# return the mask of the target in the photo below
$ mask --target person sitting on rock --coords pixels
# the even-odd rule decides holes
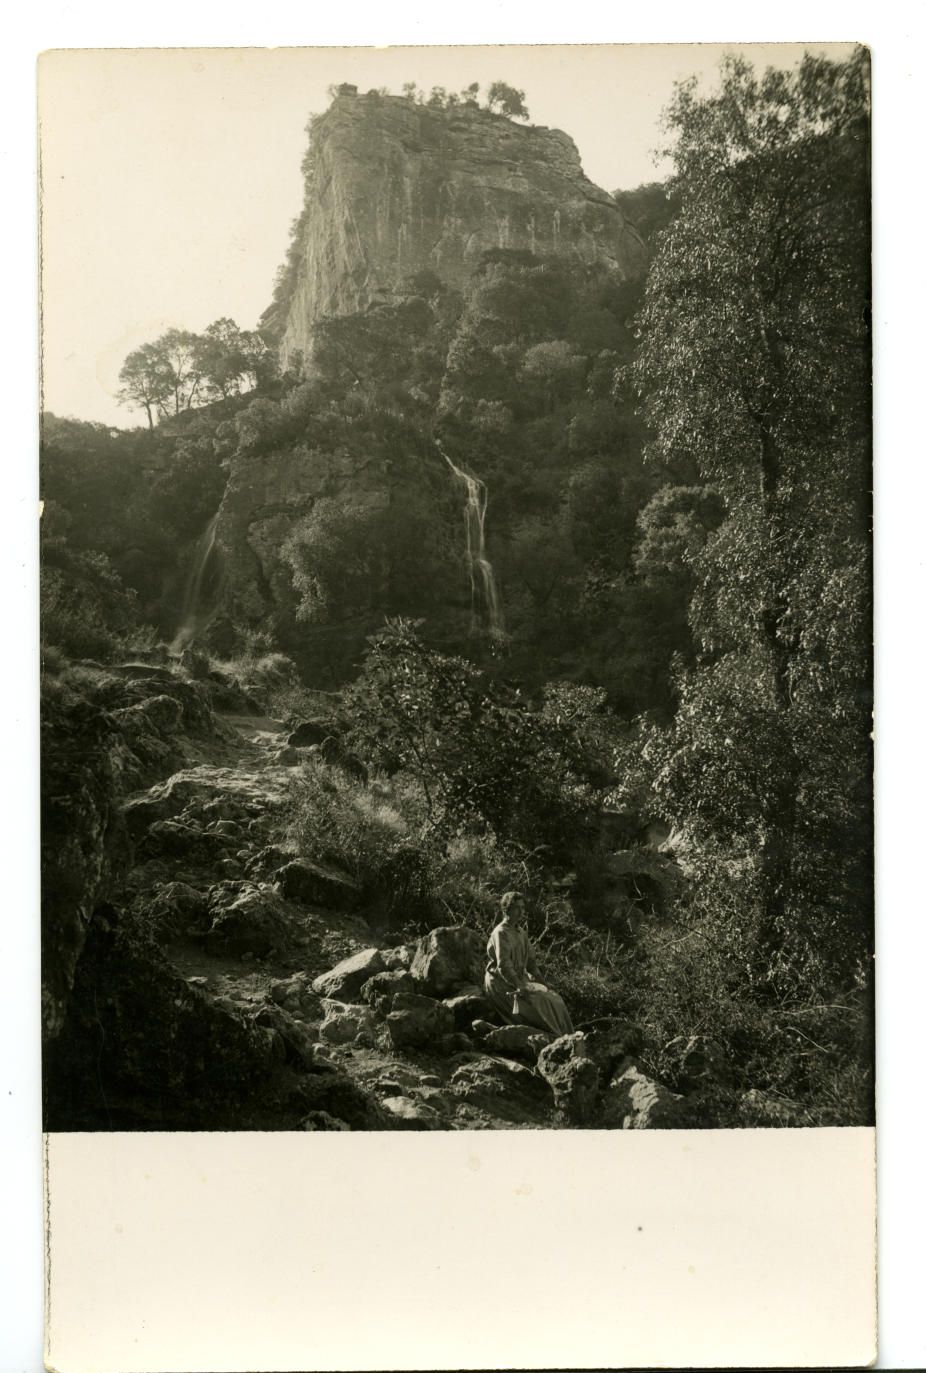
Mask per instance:
[[[488,998],[507,1023],[530,1025],[559,1037],[573,1032],[573,1024],[563,999],[540,981],[536,963],[526,931],[526,913],[523,899],[517,891],[511,891],[504,894],[500,902],[502,917],[490,935],[487,947],[488,961],[484,986]]]

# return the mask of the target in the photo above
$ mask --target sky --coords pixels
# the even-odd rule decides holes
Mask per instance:
[[[455,89],[499,79],[525,90],[532,123],[565,129],[575,140],[587,175],[606,190],[625,189],[662,177],[669,166],[654,151],[664,142],[659,120],[676,80],[696,74],[707,87],[730,44],[483,47],[68,50],[45,53],[39,63],[44,408],[58,414],[124,426],[143,422],[144,417],[117,404],[118,372],[128,352],[172,327],[198,331],[224,315],[251,329],[270,300],[274,275],[285,254],[291,222],[301,208],[306,119],[327,107],[329,85],[349,80],[363,90],[384,85],[397,94],[406,81]],[[791,65],[800,59],[804,45],[755,45],[740,47],[759,67]],[[848,49],[818,49],[836,57]]]

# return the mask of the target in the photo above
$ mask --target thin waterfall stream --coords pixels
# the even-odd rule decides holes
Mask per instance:
[[[216,534],[220,511],[216,511],[197,542],[185,590],[180,625],[170,648],[171,653],[178,654],[191,645],[212,620],[215,612],[214,605],[220,586],[220,572],[217,567],[219,553],[216,544]],[[212,609],[203,608],[207,593],[211,593]]]
[[[466,537],[466,555],[469,574],[474,625],[479,624],[479,604],[481,598],[489,635],[494,638],[502,638],[504,626],[500,599],[492,565],[486,554],[485,537],[485,520],[487,504],[487,488],[482,480],[458,468],[441,445],[437,443],[438,450],[444,458],[454,475],[465,487],[464,525]]]

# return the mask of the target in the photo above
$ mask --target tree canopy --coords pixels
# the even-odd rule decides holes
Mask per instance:
[[[142,345],[127,356],[119,375],[121,385],[118,397],[121,404],[144,410],[150,429],[160,419],[253,389],[260,375],[270,367],[269,353],[259,334],[251,331],[242,331],[232,319],[223,318],[213,322],[202,334],[171,328],[154,341]]]
[[[725,60],[717,93],[702,97],[693,81],[679,86],[666,118],[674,143],[676,214],[659,238],[640,319],[642,342],[635,373],[652,433],[650,460],[692,463],[724,503],[727,518],[691,557],[695,583],[690,617],[699,660],[680,680],[681,707],[672,730],[651,739],[650,764],[660,804],[671,819],[731,848],[758,855],[753,891],[758,953],[773,983],[780,967],[812,962],[822,990],[850,974],[866,948],[870,911],[869,524],[865,493],[870,484],[869,232],[867,62],[862,51],[845,64],[807,55],[794,73],[770,70],[761,77],[740,57]],[[649,512],[642,556],[647,564],[672,532],[665,503]]]
[[[503,81],[497,80],[490,85],[487,95],[487,102],[489,110],[495,110],[511,118],[520,118],[525,120],[529,119],[529,112],[525,103],[525,91],[517,89]]]

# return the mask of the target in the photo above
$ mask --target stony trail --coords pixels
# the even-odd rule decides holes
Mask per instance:
[[[374,897],[349,872],[299,852],[285,821],[294,786],[305,769],[353,768],[351,784],[361,804],[371,803],[362,763],[351,759],[324,719],[286,725],[271,717],[220,708],[229,689],[170,668],[126,663],[94,679],[101,744],[93,764],[107,778],[107,813],[100,824],[101,777],[79,777],[78,805],[87,803],[87,880],[97,893],[93,915],[68,935],[79,948],[67,1011],[69,1031],[52,1057],[50,1077],[67,1128],[450,1129],[518,1129],[672,1124],[682,1120],[683,1103],[664,1088],[632,1073],[636,1028],[616,1021],[554,1040],[526,1025],[503,1025],[483,995],[487,932],[452,923],[424,932],[403,944],[376,924]],[[93,1081],[80,1085],[78,1065],[93,1063]]]

